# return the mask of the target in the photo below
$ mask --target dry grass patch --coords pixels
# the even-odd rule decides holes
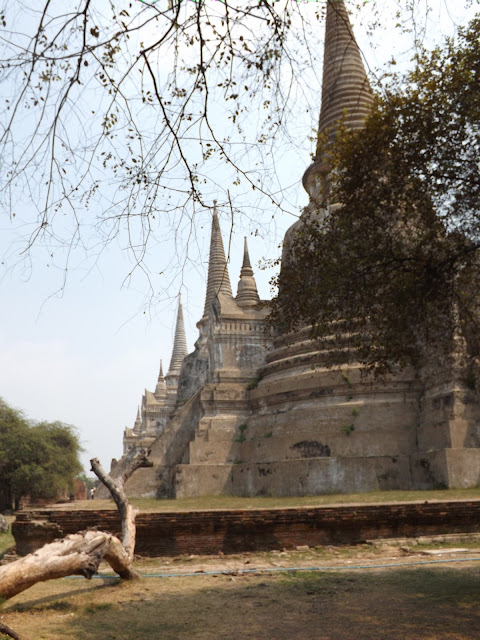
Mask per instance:
[[[136,582],[120,582],[114,579],[86,581],[82,579],[65,579],[38,585],[3,605],[4,620],[29,640],[145,640],[153,638],[164,640],[385,640],[472,640],[480,637],[480,564],[473,562],[461,565],[439,565],[405,568],[311,572],[234,574],[217,576],[198,574],[194,576],[161,578],[146,577]],[[378,550],[351,548],[328,548],[303,552],[248,554],[212,558],[186,557],[179,559],[142,559],[137,566],[141,572],[183,572],[221,568],[303,566],[316,562],[316,566],[358,564],[377,560]],[[384,550],[385,560],[394,550]]]

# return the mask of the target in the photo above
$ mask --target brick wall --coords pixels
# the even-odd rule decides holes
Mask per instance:
[[[136,552],[141,555],[160,556],[171,556],[183,554],[211,554],[291,548],[300,545],[352,544],[368,539],[395,537],[411,537],[449,533],[480,532],[480,501],[458,501],[327,507],[254,510],[209,511],[162,513],[140,513],[137,518],[137,541]],[[19,513],[12,527],[18,553],[25,554],[55,538],[92,527],[117,533],[121,530],[118,513],[112,510],[84,511],[30,510]]]

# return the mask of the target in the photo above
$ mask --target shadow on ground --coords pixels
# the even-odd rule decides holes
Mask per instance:
[[[25,634],[26,639],[125,640],[258,640],[472,640],[480,637],[480,568],[410,569],[376,572],[265,574],[259,575],[155,579],[147,577],[139,582],[92,586],[88,593],[65,592],[61,597],[24,602],[20,612],[11,606],[10,611],[17,617],[16,628],[20,633],[27,616],[35,618],[35,633]]]

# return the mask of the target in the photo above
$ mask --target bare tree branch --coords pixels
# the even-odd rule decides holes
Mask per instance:
[[[135,521],[138,510],[130,504],[124,489],[124,484],[129,477],[133,474],[135,470],[141,467],[152,467],[153,463],[143,454],[138,454],[132,458],[126,466],[121,476],[116,480],[112,478],[106,473],[96,458],[92,459],[90,462],[92,470],[111,493],[112,497],[116,504],[122,520],[122,543],[130,562],[133,562],[136,537],[136,530]]]
[[[113,480],[103,469],[97,459],[91,459],[92,469],[110,491],[121,515],[123,542],[110,533],[93,530],[89,530],[71,535],[46,545],[35,552],[0,568],[0,598],[8,599],[40,582],[72,575],[81,575],[89,579],[96,573],[102,560],[107,561],[115,572],[123,579],[135,579],[140,577],[133,565],[136,534],[135,520],[137,512],[129,503],[123,487],[124,482],[139,468],[153,466],[144,454],[134,456],[120,478]]]

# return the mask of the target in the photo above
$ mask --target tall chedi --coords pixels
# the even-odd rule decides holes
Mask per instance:
[[[185,402],[182,415],[190,408],[189,419],[185,418],[183,425],[190,420],[191,439],[174,469],[162,470],[159,474],[164,478],[174,478],[173,484],[164,492],[170,495],[173,489],[178,496],[230,493],[233,461],[237,459],[238,440],[246,439],[243,430],[250,414],[249,387],[257,377],[259,368],[264,362],[270,339],[265,325],[266,307],[261,305],[246,241],[236,298],[232,292],[216,204],[213,211],[208,274],[203,317],[197,325],[200,333],[194,352],[185,359],[179,384],[179,400]],[[244,491],[244,486],[239,484],[238,491]],[[181,416],[180,411],[174,420]]]
[[[228,267],[221,231],[217,206],[214,201],[210,241],[207,282],[203,315],[197,324],[199,335],[194,352],[185,359],[179,384],[179,401],[184,402],[200,389],[206,383],[234,380],[249,380],[255,376],[255,370],[263,361],[267,341],[263,329],[266,310],[259,307],[259,296],[245,241],[244,256],[237,297],[233,296]]]
[[[267,362],[260,370],[260,380],[250,397],[252,416],[247,422],[249,437],[258,437],[260,444],[254,449],[258,467],[263,462],[262,477],[250,466],[248,477],[257,479],[251,489],[255,492],[290,495],[373,490],[379,488],[408,488],[412,483],[410,454],[415,441],[415,430],[418,419],[418,397],[413,392],[415,382],[408,374],[380,382],[361,376],[361,366],[357,363],[331,368],[325,366],[325,349],[342,349],[333,339],[322,344],[312,339],[310,327],[275,338],[274,349],[267,354]],[[323,145],[335,143],[337,125],[360,131],[374,101],[360,52],[343,0],[328,0],[326,14],[322,91],[316,155],[303,176],[303,184],[309,196],[309,203],[296,223],[285,236],[282,273],[294,266],[295,233],[309,216],[322,218],[328,215],[328,210],[342,205],[328,201],[328,177],[330,169],[322,153]],[[272,442],[268,450],[261,443],[261,434]],[[281,303],[282,291],[280,287],[279,298]]]
[[[246,432],[251,440],[260,439],[263,430],[268,429],[270,448],[262,452],[262,444],[252,445],[258,467],[263,461],[262,473],[256,473],[252,460],[242,474],[250,479],[250,492],[266,494],[308,494],[399,489],[469,486],[477,485],[480,468],[480,449],[474,447],[474,426],[479,420],[478,404],[462,400],[468,394],[443,366],[440,377],[412,369],[395,370],[381,379],[375,379],[364,372],[359,362],[352,361],[331,367],[325,365],[347,349],[355,354],[350,335],[339,335],[335,327],[324,340],[312,341],[310,327],[305,327],[297,331],[277,337],[265,365],[260,370],[261,380],[250,396],[252,415],[248,420]],[[286,234],[282,275],[295,265],[295,233],[309,216],[323,218],[342,204],[329,201],[329,165],[321,151],[335,142],[337,122],[352,130],[361,130],[373,100],[362,59],[343,0],[329,0],[327,6],[321,112],[319,120],[319,141],[313,162],[303,175],[303,183],[310,200],[300,219]],[[245,451],[239,451],[238,458],[246,460]]]

